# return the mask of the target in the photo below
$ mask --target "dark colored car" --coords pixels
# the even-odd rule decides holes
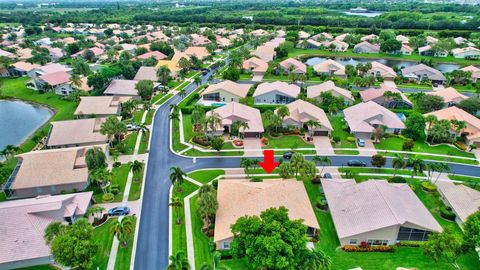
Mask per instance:
[[[122,206],[118,206],[120,207],[115,207],[111,209],[108,210],[108,215],[111,216],[119,216],[128,215],[130,213],[130,209],[128,207]]]
[[[283,158],[286,159],[291,159],[294,153],[295,152],[289,151],[287,153],[286,151],[283,155]]]
[[[327,173],[324,174],[323,178],[328,179],[332,179],[333,178],[331,174],[327,172]]]
[[[357,167],[366,167],[366,163],[362,161],[358,160],[349,160],[347,163],[348,166]]]

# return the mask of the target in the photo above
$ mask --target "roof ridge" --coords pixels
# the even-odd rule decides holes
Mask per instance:
[[[385,202],[388,207],[388,208],[393,215],[398,224],[402,224],[405,222],[400,223],[399,218],[396,214],[396,213],[392,208],[391,204],[389,202],[383,194],[380,189],[378,185],[380,183],[376,180],[374,180],[375,185],[375,189],[379,192],[380,196],[384,202]]]

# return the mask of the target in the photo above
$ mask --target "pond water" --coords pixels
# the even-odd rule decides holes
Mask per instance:
[[[400,67],[398,68],[413,66],[418,64],[417,62],[397,60],[376,59],[356,58],[350,58],[334,57],[330,58],[324,57],[315,57],[309,58],[306,62],[306,64],[312,66],[325,61],[328,59],[332,59],[338,62],[343,65],[351,65],[355,66],[360,63],[366,63],[376,61],[383,64],[393,68],[395,66]],[[439,64],[434,64],[434,68],[435,68],[442,72],[450,72],[457,69],[461,68],[461,65],[456,64],[437,63]]]
[[[45,107],[20,101],[0,100],[0,151],[7,145],[19,145],[30,135],[37,129],[49,120],[53,113],[52,111]]]

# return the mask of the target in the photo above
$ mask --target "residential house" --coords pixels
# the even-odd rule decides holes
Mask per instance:
[[[335,37],[335,40],[344,41],[347,36],[351,34],[348,33],[345,33],[341,34]]]
[[[93,54],[95,59],[97,59],[105,55],[105,51],[101,48],[97,47],[92,47],[83,50],[71,55],[72,59],[73,58],[85,57],[84,56],[86,52],[87,51],[91,51]]]
[[[448,55],[448,51],[439,51],[435,52],[432,48],[431,45],[425,45],[427,46],[419,47],[418,50],[418,54],[422,56],[428,56],[443,57],[447,57]]]
[[[363,102],[350,107],[343,110],[345,120],[351,132],[361,138],[371,138],[373,131],[377,128],[384,128],[385,133],[391,133],[398,134],[401,130],[405,129],[405,126],[401,119],[394,113],[386,108],[372,101]]]
[[[209,85],[200,95],[204,104],[217,103],[221,103],[223,104],[233,102],[240,102],[241,99],[246,98],[248,93],[251,86],[250,84],[242,84],[234,82],[229,80],[227,80],[214,84]]]
[[[40,40],[33,41],[34,45],[38,46],[45,45],[49,46],[53,44],[53,43],[49,37],[45,37],[47,38],[38,39]]]
[[[433,85],[438,85],[446,83],[446,77],[439,71],[435,69],[424,64],[418,64],[418,65],[407,67],[401,70],[403,77],[415,82],[419,83],[425,80],[431,80]]]
[[[56,62],[65,55],[62,49],[61,48],[51,47],[47,47],[47,48],[49,52],[50,61],[55,62]]]
[[[158,82],[157,69],[156,67],[142,66],[141,66],[137,72],[133,80],[137,81],[144,80],[149,80],[153,82]]]
[[[426,39],[427,44],[431,45],[437,43],[438,43],[439,40],[436,38],[431,36],[427,36]]]
[[[268,32],[262,29],[259,29],[255,30],[249,33],[252,35],[256,37],[260,37],[263,36],[268,35]],[[236,29],[239,30],[241,29]],[[240,34],[239,32],[238,34]]]
[[[405,108],[412,108],[413,104],[402,92],[394,87],[391,87],[383,83],[379,89],[375,88],[370,88],[366,90],[360,91],[360,96],[363,102],[367,102],[372,101],[387,108],[395,108],[400,107]],[[390,93],[398,95],[398,97],[392,97],[387,95],[387,93]]]
[[[460,69],[460,70],[468,72],[471,72],[471,78],[473,82],[477,82],[480,78],[480,68],[479,68],[475,66],[471,65],[466,67]]]
[[[335,40],[328,42],[324,44],[325,47],[332,50],[332,51],[339,52],[346,52],[349,46],[347,43],[339,40]]]
[[[473,144],[480,148],[480,119],[459,108],[455,106],[452,106],[436,111],[425,114],[424,116],[433,115],[439,120],[446,120],[450,121],[453,120],[462,121],[466,124],[466,128],[462,129],[461,135],[465,137],[465,141],[467,145]],[[453,125],[450,133],[452,138],[458,137],[460,135],[455,131]]]
[[[167,67],[170,71],[170,75],[174,78],[178,78],[178,77],[180,73],[181,69],[178,64],[178,60],[173,59],[171,60],[161,60],[157,62],[156,68],[159,68],[163,66]]]
[[[124,43],[119,45],[122,47],[122,51],[125,51],[131,54],[134,54],[136,49],[137,49],[137,45],[133,44],[128,44]]]
[[[269,62],[273,60],[276,55],[275,49],[273,46],[269,46],[263,45],[262,46],[258,46],[251,54],[251,55],[256,56],[266,62]]]
[[[121,110],[121,103],[125,102],[131,99],[130,97],[110,96],[80,96],[80,102],[75,111],[74,115],[78,118],[93,116],[101,118],[107,117],[111,115],[118,115]]]
[[[396,72],[390,67],[387,66],[376,61],[372,61],[374,62],[371,62],[372,67],[367,73],[372,76],[375,77],[380,77],[384,79],[386,81],[393,81],[397,76]]]
[[[402,44],[400,51],[401,54],[406,55],[412,55],[413,51],[414,51],[410,46],[406,44]]]
[[[380,45],[376,44],[373,44],[366,41],[364,41],[354,46],[353,51],[355,53],[379,53],[380,51]]]
[[[309,38],[312,35],[304,31],[299,31],[298,34],[298,39],[301,40],[305,40]],[[313,36],[312,38],[314,39]]]
[[[456,105],[462,101],[468,99],[468,96],[466,96],[458,92],[455,88],[451,87],[445,88],[443,86],[436,88],[434,87],[432,92],[427,92],[427,94],[432,95],[438,96],[442,97],[445,103],[445,106],[448,107]]]
[[[307,89],[307,98],[311,99],[315,99],[321,102],[323,101],[322,94],[325,93],[330,93],[332,96],[343,99],[345,105],[352,105],[355,100],[350,91],[336,86],[333,81],[329,80],[320,84],[308,86]]]
[[[35,69],[37,69],[42,66],[37,64],[33,64],[26,62],[20,61],[13,64],[10,70],[10,72],[12,75],[13,76],[24,76],[28,74],[31,71]]]
[[[446,181],[439,181],[435,184],[437,185],[439,194],[446,206],[449,206],[456,215],[455,220],[459,226],[463,226],[469,216],[480,210],[480,192],[463,184]]]
[[[106,118],[90,118],[86,119],[59,121],[50,122],[52,126],[49,133],[46,144],[46,148],[60,148],[84,146],[88,146],[107,143],[109,139],[106,134],[100,134],[101,126],[106,120]]]
[[[191,42],[192,46],[204,46],[211,43],[211,41],[206,37],[202,35],[195,34],[191,34],[190,36],[191,38]]]
[[[137,59],[144,60],[148,59],[152,57],[158,61],[158,60],[162,60],[168,57],[162,53],[158,51],[151,51],[153,52],[148,52],[141,55],[137,56]]]
[[[371,180],[356,184],[356,180],[346,179],[321,179],[322,186],[339,240],[341,246],[368,244],[372,246],[381,246],[394,245],[400,241],[426,241],[431,232],[442,232],[442,228],[439,224],[407,184],[391,184],[384,180]]]
[[[21,60],[27,60],[33,57],[32,51],[33,50],[29,48],[25,48],[23,49],[18,49],[16,53],[18,55],[18,59]]]
[[[316,41],[320,41],[331,40],[333,39],[333,35],[330,34],[325,32],[321,32],[323,33],[320,33],[310,37],[312,39]]]
[[[232,128],[232,124],[236,122],[236,121],[245,122],[248,124],[248,128],[240,127],[239,133],[244,137],[249,137],[260,138],[264,130],[261,115],[259,110],[239,103],[234,101],[206,113],[207,117],[213,114],[220,116],[221,121],[220,125],[218,125],[214,131],[213,131],[215,135],[220,136],[226,132],[226,133],[230,132]]]
[[[58,72],[49,73],[42,75],[38,76],[34,81],[36,90],[49,91],[51,89],[58,95],[66,96],[71,94],[74,90],[70,81],[70,74],[64,71],[56,71]]]
[[[3,57],[11,58],[11,59],[15,57],[15,55],[13,53],[0,49],[0,56]]]
[[[277,208],[284,207],[288,210],[288,215],[291,220],[301,220],[303,224],[307,226],[306,234],[312,238],[320,228],[305,188],[303,182],[290,179],[266,179],[261,182],[252,182],[246,179],[219,180],[217,195],[218,207],[215,218],[214,241],[218,250],[226,250],[230,249],[230,245],[233,238],[231,227],[240,217],[247,216],[260,216],[261,212],[273,207]]]
[[[256,104],[287,104],[293,102],[297,98],[300,93],[300,87],[294,84],[289,84],[285,82],[278,81],[274,82],[265,82],[258,85],[253,95],[255,105]]]
[[[182,54],[187,56],[187,58],[189,58],[193,56],[195,56],[197,59],[202,60],[211,55],[205,47],[188,47]],[[172,59],[174,58],[179,60],[182,57],[175,57],[176,53]]]
[[[138,99],[141,97],[138,94],[138,92],[135,87],[137,83],[137,81],[135,80],[131,80],[115,79],[114,78],[104,92],[104,95],[111,96],[129,96]]]
[[[480,57],[480,49],[473,47],[467,47],[463,48],[456,48],[452,50],[452,53],[455,58],[460,58],[479,59]]]
[[[318,74],[321,74],[329,76],[336,76],[344,78],[346,78],[345,68],[346,67],[332,59],[328,59],[324,61],[313,66],[314,71]]]
[[[52,196],[40,196],[36,198],[28,199],[7,201],[0,204],[0,215],[3,219],[0,223],[0,230],[2,233],[2,244],[0,248],[0,269],[11,269],[28,268],[36,266],[53,264],[54,260],[49,247],[44,238],[44,232],[48,225],[53,222],[70,222],[85,215],[90,204],[93,192],[78,193]],[[47,167],[51,164],[43,164]]]
[[[409,44],[409,38],[405,36],[401,35],[397,35],[396,38],[396,40],[401,42],[403,44]]]
[[[312,39],[308,39],[308,40],[299,42],[299,46],[304,48],[307,49],[320,49],[323,45],[322,43]]]
[[[324,111],[320,108],[308,102],[301,100],[297,100],[293,102],[286,105],[289,110],[289,115],[283,119],[283,126],[287,127],[292,126],[299,129],[304,128],[309,131],[310,127],[305,124],[311,120],[317,122],[319,126],[312,127],[314,136],[329,136],[333,129],[329,121],[327,116]]]
[[[376,35],[374,34],[370,34],[368,35],[367,35],[361,38],[361,41],[365,41],[370,42],[370,41],[379,39],[380,38]]]
[[[305,64],[298,60],[294,58],[289,58],[279,63],[279,68],[285,72],[287,74],[291,73],[290,72],[298,74],[306,74],[307,72],[307,67]]]
[[[268,68],[268,63],[256,57],[252,57],[244,61],[242,66],[244,70],[248,70],[252,73],[254,78],[256,77],[260,77],[258,81],[260,82]]]

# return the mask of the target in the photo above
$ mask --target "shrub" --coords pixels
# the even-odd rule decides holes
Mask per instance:
[[[340,142],[341,138],[339,136],[335,136],[332,138],[335,143],[336,143]]]
[[[411,241],[403,240],[405,241],[400,241],[398,245],[400,246],[411,247],[420,247],[425,243],[422,241]]]
[[[414,145],[414,141],[411,139],[407,139],[409,140],[404,141],[402,145],[402,150],[405,151],[411,151],[413,149]]]
[[[212,181],[212,185],[216,190],[218,187],[218,179],[216,179]]]
[[[267,139],[269,138],[263,137],[261,139],[261,143],[264,145],[268,145],[269,140]]]
[[[222,260],[225,259],[231,259],[233,258],[231,250],[219,250],[220,254],[221,254],[221,258]]]
[[[348,137],[345,139],[349,142],[353,142],[351,143],[356,142],[356,138],[354,137]]]
[[[250,180],[250,182],[263,182],[263,179],[259,177],[252,177]]]
[[[429,182],[424,181],[424,182],[421,183],[422,189],[427,192],[435,192],[437,189],[437,187],[433,184]]]
[[[114,162],[112,166],[115,167],[113,168],[120,167],[121,166],[121,162],[117,162],[119,161],[115,162]]]
[[[210,142],[204,137],[200,136],[196,136],[192,138],[192,141],[195,143],[205,147],[210,146]]]
[[[322,210],[326,209],[326,203],[324,202],[324,198],[317,198],[316,203],[315,201],[315,205],[318,209],[322,209]]]
[[[346,245],[342,247],[342,251],[343,250],[347,252],[394,252],[394,248],[391,246],[371,246],[367,244],[367,246],[360,246]]]
[[[388,180],[389,183],[406,183],[406,179],[404,177],[398,176],[393,176],[395,177],[390,177]]]
[[[463,151],[466,151],[468,147],[466,146],[468,145],[464,145],[466,144],[460,141],[456,141],[455,143],[454,141],[454,145],[458,148]]]
[[[294,129],[293,128],[292,133],[297,135],[300,134],[300,130],[298,129]]]
[[[320,184],[321,182],[321,177],[320,175],[316,175],[312,180],[312,183],[316,184]]]
[[[114,200],[114,194],[110,193],[105,193],[107,194],[103,194],[102,197],[102,201],[106,202],[110,202]]]
[[[456,217],[455,213],[452,211],[451,207],[446,206],[442,206],[440,209],[440,216],[447,220],[454,221]]]

